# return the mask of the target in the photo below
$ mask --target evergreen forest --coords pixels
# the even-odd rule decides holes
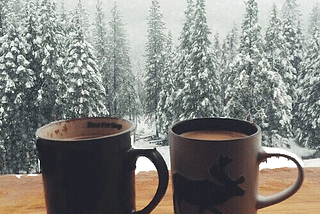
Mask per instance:
[[[135,70],[130,59],[130,44],[122,14],[115,0],[113,8],[103,8],[102,0],[96,0],[94,19],[90,20],[89,15],[81,0],[77,0],[72,10],[67,12],[63,1],[59,6],[52,0],[0,0],[0,174],[33,173],[38,171],[38,159],[35,144],[35,133],[38,128],[48,123],[58,120],[86,117],[119,117],[134,121],[144,118],[155,124],[155,136],[165,137],[169,126],[178,121],[199,117],[230,117],[249,121],[258,124],[262,129],[263,145],[273,147],[289,147],[294,143],[307,148],[320,149],[320,5],[316,4],[310,12],[308,26],[302,26],[301,12],[295,0],[286,0],[282,8],[277,8],[275,4],[270,10],[268,26],[264,29],[260,26],[257,0],[248,0],[244,2],[246,10],[239,26],[235,24],[225,38],[220,38],[218,33],[213,35],[208,25],[205,0],[187,0],[182,29],[176,44],[171,32],[166,26],[161,8],[160,0],[151,0],[150,10],[146,12],[147,32],[140,32],[148,38],[145,47],[143,71]]]

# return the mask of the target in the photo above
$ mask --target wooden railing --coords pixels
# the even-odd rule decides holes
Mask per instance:
[[[5,175],[0,177],[0,214],[5,214],[9,213],[16,214],[46,214],[41,175],[37,176],[26,176]],[[258,214],[313,214],[320,213],[320,168],[305,168],[306,177],[302,188],[293,196],[287,200],[278,204],[258,211]],[[282,168],[273,170],[269,169],[265,169],[260,172],[259,192],[264,195],[269,195],[279,191],[289,186],[295,181],[297,174],[297,169]],[[152,171],[150,172],[141,172],[136,175],[136,193],[137,209],[143,208],[151,199],[156,191],[157,183],[157,173]],[[173,214],[172,183],[170,178],[168,190],[164,198],[151,214]]]

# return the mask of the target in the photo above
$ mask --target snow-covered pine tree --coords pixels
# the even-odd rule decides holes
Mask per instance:
[[[308,33],[309,33],[306,50],[306,56],[304,64],[303,69],[300,74],[298,79],[299,85],[298,95],[299,95],[297,111],[295,115],[297,121],[298,134],[297,138],[300,145],[309,147],[314,148],[319,148],[320,144],[320,103],[319,99],[320,95],[320,29],[319,25],[320,21],[320,8],[319,4],[316,4],[313,9],[309,21],[309,26]]]
[[[76,31],[80,26],[83,32],[83,35],[86,41],[92,43],[91,38],[92,40],[91,32],[89,29],[90,25],[89,20],[89,14],[85,6],[82,2],[84,0],[77,0],[77,5],[76,3],[74,9],[69,12],[69,22],[71,22],[69,28],[70,28],[69,31],[72,32]],[[74,18],[75,16],[79,16],[77,19],[78,23],[76,23],[74,22]]]
[[[65,59],[67,50],[66,50],[68,46],[69,42],[68,37],[68,32],[72,27],[70,20],[70,15],[66,12],[65,3],[64,1],[61,1],[61,3],[57,21],[58,23],[59,28],[61,32],[58,36],[60,41],[59,44],[61,51],[62,58]]]
[[[288,83],[292,76],[293,67],[292,66],[288,55],[288,51],[282,29],[282,22],[278,16],[278,12],[275,3],[271,10],[269,24],[266,31],[265,41],[266,43],[264,47],[265,53],[268,63],[261,72],[259,87],[257,88],[255,93],[263,95],[263,99],[259,101],[259,105],[263,106],[263,113],[259,119],[257,118],[262,127],[263,133],[263,141],[265,145],[274,146],[284,146],[292,136],[292,132],[291,121],[292,117],[291,113],[292,109],[292,99],[287,88],[289,87]]]
[[[258,6],[255,0],[248,0],[246,3],[246,11],[244,19],[241,26],[242,30],[239,49],[232,68],[232,73],[230,77],[230,88],[227,89],[226,96],[227,100],[226,111],[227,115],[231,117],[253,121],[258,117],[257,113],[259,112],[258,106],[256,106],[256,98],[254,94],[254,88],[257,83],[257,75],[262,70],[260,63],[263,57],[263,45],[261,35],[261,28],[258,22]]]
[[[308,30],[308,34],[307,38],[310,40],[316,36],[319,36],[317,35],[320,29],[320,3],[316,3],[313,7],[310,15],[309,22]]]
[[[301,13],[299,9],[299,5],[297,4],[297,0],[286,0],[284,4],[282,9],[283,23],[283,31],[287,46],[288,50],[288,56],[290,56],[290,62],[293,68],[293,74],[291,79],[284,79],[285,83],[289,85],[288,90],[289,95],[293,98],[293,107],[292,114],[296,116],[299,103],[297,92],[298,78],[301,72],[304,52],[304,37],[302,33],[301,24]],[[294,119],[292,123],[293,128],[296,129],[300,122]]]
[[[148,34],[147,36],[148,40],[146,44],[146,62],[145,69],[146,77],[145,75],[146,107],[146,113],[147,117],[151,120],[157,121],[158,114],[157,110],[159,99],[159,95],[161,91],[161,76],[163,72],[164,66],[164,53],[166,37],[164,33],[165,25],[163,19],[163,15],[160,10],[160,5],[158,0],[152,0],[151,2],[152,4],[149,10],[148,23]],[[156,134],[158,137],[159,131],[159,124],[156,124]]]
[[[216,33],[214,36],[213,48],[213,52],[216,59],[216,70],[218,78],[219,78],[220,94],[218,101],[219,101],[219,108],[220,116],[222,116],[224,115],[225,97],[225,88],[223,88],[226,82],[224,67],[223,67],[225,62],[224,53],[225,46],[221,46],[220,44],[219,37],[219,33]]]
[[[137,110],[137,115],[142,115],[146,112],[145,107],[146,109],[145,101],[146,103],[146,91],[144,90],[145,88],[144,75],[145,77],[145,71],[142,65],[141,64],[139,59],[137,59],[136,66],[135,78],[136,80],[136,87],[138,104],[139,108]]]
[[[0,1],[0,37],[4,36],[6,32],[7,28],[6,20],[7,18],[8,12],[7,7],[7,3],[8,5],[9,0],[2,0],[4,1]]]
[[[9,4],[9,8],[10,12],[14,14],[16,18],[15,21],[17,25],[17,28],[21,23],[21,16],[23,9],[23,8],[25,1],[23,0],[8,0],[10,1],[4,0],[5,3],[7,1],[8,6]]]
[[[34,134],[39,125],[38,117],[39,111],[39,107],[37,104],[38,92],[41,88],[42,81],[40,76],[42,72],[42,60],[40,56],[41,48],[41,38],[39,30],[39,22],[38,17],[39,7],[38,2],[30,1],[24,3],[25,4],[21,13],[20,30],[22,37],[24,37],[26,41],[26,53],[25,58],[29,63],[28,68],[32,70],[34,74],[34,83],[32,89],[26,91],[28,99],[24,100],[25,109],[27,113],[25,116],[27,121],[28,121],[27,126],[26,135],[28,138],[25,142],[29,142],[28,151],[29,161],[29,165],[36,165],[38,157],[36,150],[34,147],[35,136]]]
[[[220,77],[221,99],[221,103],[223,107],[222,111],[221,112],[221,116],[225,116],[227,115],[226,111],[227,99],[226,95],[228,88],[232,87],[233,86],[229,86],[230,80],[234,78],[231,77],[232,73],[232,66],[234,62],[234,60],[237,54],[239,39],[238,30],[236,26],[234,25],[233,27],[227,35],[222,46],[221,58],[220,63],[221,68]]]
[[[301,87],[300,80],[302,80],[306,77],[304,76],[309,73],[309,71],[313,69],[312,67],[319,57],[318,49],[319,43],[318,45],[320,34],[320,4],[318,3],[316,4],[315,4],[310,15],[309,22],[307,37],[305,51],[304,59],[301,67],[302,69],[298,77],[298,81],[299,87]]]
[[[287,86],[284,82],[281,75],[276,71],[272,70],[270,64],[266,59],[262,59],[260,63],[261,68],[260,72],[256,74],[256,81],[253,93],[254,93],[256,109],[258,110],[254,117],[254,121],[260,126],[262,130],[263,135],[262,141],[263,145],[267,146],[284,147],[289,147],[290,145],[289,141],[293,140],[292,139],[292,127],[291,121],[292,117],[291,113],[292,109],[292,98],[288,95]]]
[[[186,77],[185,71],[189,69],[189,65],[188,64],[190,55],[192,48],[191,37],[194,27],[194,4],[193,0],[187,0],[187,7],[184,13],[185,17],[182,30],[179,37],[179,44],[177,48],[176,55],[174,61],[174,67],[175,71],[173,75],[173,81],[174,87],[173,92],[171,95],[171,99],[174,102],[173,107],[173,113],[174,117],[173,121],[179,121],[180,117],[183,113],[183,104],[181,98],[177,99],[181,92],[184,84],[183,82]]]
[[[39,43],[41,44],[41,48],[38,55],[41,60],[41,66],[40,83],[41,87],[38,92],[37,104],[39,108],[39,124],[46,124],[50,122],[61,118],[60,112],[59,97],[64,86],[63,75],[64,70],[63,67],[63,51],[60,38],[62,33],[58,24],[58,16],[57,11],[56,4],[51,2],[51,0],[43,0],[40,2],[39,17],[39,29],[40,37]]]
[[[219,42],[220,38],[218,31],[214,36],[213,49],[215,55],[218,60],[218,62],[220,62],[219,60],[221,59],[222,53],[222,47],[220,45],[220,40]]]
[[[278,72],[282,77],[287,86],[290,87],[289,82],[291,82],[294,77],[295,70],[292,65],[290,59],[289,51],[287,45],[285,36],[283,34],[283,25],[281,20],[278,14],[277,6],[274,4],[271,9],[270,16],[269,24],[266,30],[265,42],[266,42],[264,50],[271,67],[271,70]]]
[[[158,123],[160,128],[160,132],[166,134],[169,126],[173,124],[175,119],[174,114],[174,103],[173,99],[174,93],[174,78],[175,70],[174,63],[175,56],[173,40],[171,30],[169,32],[164,53],[164,67],[163,72],[161,76],[161,91],[159,95],[158,112],[159,116],[158,117]]]
[[[106,96],[102,81],[102,77],[98,69],[95,61],[96,59],[93,53],[93,46],[85,40],[83,22],[82,12],[84,8],[80,1],[79,2],[73,14],[72,21],[73,25],[72,30],[69,34],[70,38],[70,44],[67,53],[67,58],[65,64],[66,72],[65,70],[64,80],[65,86],[61,99],[61,103],[63,106],[63,118],[69,119],[70,118],[88,117],[103,116],[107,116],[108,114],[105,104],[105,98]]]
[[[0,46],[1,48],[3,41],[4,43],[4,37],[2,37],[6,34],[7,28],[6,22],[7,12],[7,4],[8,0],[4,1],[0,1]],[[4,166],[5,160],[4,161],[5,156],[5,152],[4,141],[3,137],[0,136],[0,174],[3,173],[5,165]],[[0,115],[3,114],[4,109],[3,108],[0,104]],[[4,92],[0,91],[0,96],[1,98],[4,94]],[[0,117],[0,127],[2,124],[2,120]],[[0,52],[0,56],[1,58],[1,54]],[[1,100],[0,102],[1,104]]]
[[[2,37],[2,44],[0,48],[0,122],[1,141],[0,150],[5,151],[5,153],[2,152],[1,157],[4,161],[0,169],[1,173],[20,173],[21,171],[28,172],[32,169],[28,162],[30,148],[34,149],[30,141],[30,137],[28,115],[28,102],[30,91],[34,85],[34,72],[29,67],[29,63],[26,59],[26,42],[23,37],[19,34],[13,17],[9,26],[8,33]]]
[[[294,76],[292,80],[291,81],[291,87],[293,87],[293,91],[295,90],[293,85],[296,85],[297,81],[297,77],[299,74],[301,68],[300,64],[303,58],[303,36],[301,30],[301,13],[299,9],[299,5],[297,4],[296,0],[286,0],[284,4],[282,9],[283,23],[283,31],[289,52],[289,54],[291,57],[290,61],[295,70]]]
[[[271,70],[266,69],[260,73],[260,77],[262,81],[259,87],[255,87],[255,92],[263,95],[264,99],[258,100],[257,104],[261,106],[259,116],[256,120],[258,124],[262,127],[263,137],[263,145],[269,146],[284,147],[290,147],[293,135],[292,134],[292,125],[291,123],[292,117],[291,113],[292,109],[292,98],[288,94],[287,87],[279,73]]]
[[[130,59],[129,54],[129,47],[128,42],[126,36],[125,24],[123,22],[123,18],[117,5],[116,1],[111,11],[111,16],[109,22],[109,30],[108,34],[107,39],[108,50],[106,54],[107,58],[106,63],[106,68],[103,72],[105,82],[104,83],[107,88],[108,105],[111,116],[116,117],[128,117],[132,119],[135,115],[137,104],[136,94],[135,87],[135,80],[134,76],[132,72],[132,68]]]
[[[189,44],[191,49],[183,64],[187,65],[185,70],[179,70],[180,76],[185,78],[181,79],[182,87],[176,99],[181,101],[182,106],[180,119],[185,119],[199,117],[209,117],[219,115],[219,86],[218,75],[216,71],[217,65],[216,59],[211,48],[211,43],[208,36],[211,34],[210,30],[207,24],[205,8],[205,0],[197,0],[194,5],[193,22],[193,26],[191,26],[192,31],[189,38]]]
[[[35,84],[34,93],[34,97],[37,98],[38,91],[41,87],[42,82],[40,82],[40,76],[42,68],[42,60],[40,56],[41,46],[41,38],[39,30],[39,22],[38,18],[39,14],[38,15],[39,9],[37,5],[30,1],[24,5],[24,9],[22,14],[23,20],[21,28],[22,34],[26,41],[28,45],[27,53],[26,58],[29,62],[30,69],[34,71],[36,80]],[[33,111],[38,114],[37,110]],[[37,119],[37,117],[34,118]]]
[[[60,23],[63,27],[63,29],[66,29],[67,23],[68,15],[66,11],[65,4],[65,2],[63,1],[61,1],[60,12]]]
[[[56,102],[57,106],[54,110],[54,114],[56,115],[57,119],[63,118],[63,105],[64,105],[62,96],[67,86],[66,85],[66,81],[65,77],[66,67],[65,67],[68,54],[68,50],[72,42],[72,35],[70,35],[70,32],[73,32],[73,26],[71,21],[72,15],[71,11],[69,14],[66,11],[65,6],[65,2],[61,1],[60,9],[58,14],[57,15],[57,23],[58,31],[57,35],[56,35],[59,42],[57,44],[56,48],[60,49],[57,53],[59,58],[57,62],[58,64],[58,75],[60,75],[60,78],[58,78],[58,84],[56,90],[57,90],[59,95],[56,98]],[[85,13],[83,16],[85,17]]]
[[[105,14],[102,7],[102,1],[98,0],[96,6],[95,20],[94,24],[93,39],[93,45],[95,50],[95,54],[97,58],[97,63],[101,72],[107,68],[104,68],[104,67],[108,50],[107,49],[107,27],[105,21]]]
[[[110,97],[108,97],[109,90],[111,89],[110,86],[110,77],[109,72],[106,71],[109,69],[108,60],[108,52],[109,52],[108,48],[107,25],[105,21],[105,13],[103,10],[102,5],[102,1],[98,0],[96,6],[96,7],[93,36],[93,46],[95,51],[95,55],[97,58],[97,63],[99,71],[102,75],[103,85],[106,91],[106,102],[105,104],[110,114],[111,104]]]
[[[179,37],[180,44],[179,45],[179,49],[182,51],[186,50],[186,54],[190,53],[192,49],[191,45],[191,36],[194,29],[194,15],[195,5],[194,0],[186,0],[187,2],[187,7],[185,11],[184,12],[185,17],[183,25],[183,28]]]
[[[263,144],[270,146],[287,146],[289,138],[292,137],[291,126],[291,120],[292,100],[287,91],[287,86],[284,82],[279,70],[273,63],[277,61],[281,52],[277,46],[274,46],[271,51],[266,48],[266,53],[263,52],[264,48],[260,32],[260,28],[258,24],[258,14],[257,3],[253,0],[248,0],[247,4],[247,12],[242,25],[242,33],[240,43],[239,53],[235,60],[235,67],[233,67],[236,76],[232,75],[233,79],[227,94],[229,98],[227,108],[231,114],[238,118],[255,122],[262,128],[263,136]],[[266,38],[268,44],[273,45],[269,39],[280,40],[279,35],[275,33],[276,30],[274,24],[275,19],[271,19]],[[280,30],[280,36],[282,35]],[[276,51],[273,53],[269,52]]]

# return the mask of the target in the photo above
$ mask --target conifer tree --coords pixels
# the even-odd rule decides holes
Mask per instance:
[[[246,3],[246,13],[242,25],[242,33],[240,39],[240,46],[232,69],[233,69],[230,79],[231,88],[228,88],[226,96],[228,101],[226,107],[228,116],[253,121],[259,110],[257,108],[254,93],[254,87],[257,82],[256,79],[257,75],[262,69],[259,63],[261,62],[263,57],[262,54],[263,50],[261,34],[261,28],[258,22],[258,6],[255,0],[248,0]]]
[[[262,140],[263,145],[267,146],[276,147],[289,147],[292,140],[292,130],[291,121],[292,117],[291,113],[292,109],[292,98],[288,94],[287,87],[282,78],[280,74],[276,71],[272,70],[266,65],[257,76],[259,81],[256,85],[254,91],[255,95],[257,99],[256,104],[260,107],[258,112],[255,117],[254,121],[259,124],[262,129],[263,136]],[[266,60],[264,63],[268,63]]]
[[[231,75],[232,82],[228,91],[228,105],[229,115],[255,122],[262,128],[263,136],[263,145],[272,146],[288,146],[290,138],[292,138],[291,120],[292,100],[288,93],[287,86],[284,82],[281,73],[286,73],[280,69],[283,69],[283,56],[281,55],[283,50],[279,47],[282,35],[281,30],[279,38],[278,21],[273,8],[269,26],[266,35],[266,42],[270,47],[263,46],[260,30],[258,23],[258,14],[257,3],[253,0],[248,0],[246,4],[247,11],[242,26],[242,33],[240,43],[239,53],[236,58],[235,66],[233,71],[236,75]],[[278,41],[279,43],[273,44],[272,41]]]
[[[0,37],[4,36],[5,35],[7,26],[6,25],[6,21],[8,13],[7,6],[9,0],[4,0],[0,2]]]
[[[221,62],[222,54],[222,46],[220,44],[220,40],[219,42],[220,38],[218,31],[214,36],[213,45],[213,49],[214,55],[216,58],[219,65],[217,66],[220,67],[221,67],[220,62]]]
[[[301,13],[299,9],[299,5],[298,5],[296,0],[286,0],[284,4],[282,9],[283,21],[283,31],[287,46],[288,50],[288,56],[290,56],[290,62],[293,68],[292,72],[293,76],[287,76],[291,78],[284,79],[285,83],[289,85],[288,90],[289,95],[293,98],[293,107],[292,114],[296,116],[299,103],[297,91],[298,82],[298,78],[301,74],[303,57],[304,53],[303,48],[304,38],[302,33],[301,24]],[[301,121],[292,120],[292,125],[295,130]]]
[[[219,90],[218,75],[216,72],[217,61],[211,48],[211,43],[208,37],[211,33],[207,24],[204,0],[197,0],[194,6],[193,20],[191,28],[192,30],[189,39],[190,51],[184,59],[186,61],[181,61],[177,62],[186,65],[185,70],[179,70],[180,76],[184,78],[180,81],[182,84],[179,93],[176,98],[176,100],[180,100],[182,109],[181,110],[180,119],[183,119],[199,117],[207,117],[219,115]],[[188,33],[184,33],[181,35],[188,35]],[[181,65],[177,66],[181,68]]]
[[[114,117],[128,117],[132,120],[135,115],[137,105],[135,85],[135,80],[134,76],[132,72],[132,68],[130,59],[129,54],[129,47],[128,42],[126,36],[125,25],[123,22],[123,18],[115,1],[113,8],[112,8],[111,12],[111,17],[109,23],[109,30],[107,41],[108,48],[107,59],[106,63],[107,67],[104,74],[106,82],[105,83],[108,93],[107,95],[108,99],[108,106],[110,111],[110,115]]]
[[[295,71],[291,63],[290,58],[289,51],[287,45],[285,36],[283,34],[283,27],[282,20],[280,19],[276,5],[274,4],[272,7],[270,14],[270,19],[269,24],[266,31],[265,42],[266,42],[265,46],[265,50],[266,56],[270,64],[272,71],[276,71],[280,74],[289,88],[289,83],[293,78]]]
[[[63,106],[63,118],[70,118],[89,117],[104,116],[109,115],[105,106],[105,90],[102,81],[102,77],[98,69],[93,52],[93,46],[85,40],[84,31],[85,33],[82,16],[83,6],[79,0],[79,2],[73,14],[72,21],[73,27],[69,35],[71,36],[70,44],[67,53],[67,58],[65,64],[66,71],[65,72],[64,81],[65,85],[61,102]]]
[[[173,92],[170,99],[173,100],[173,114],[174,118],[173,121],[179,121],[181,116],[183,115],[183,105],[182,100],[177,97],[181,94],[184,84],[183,80],[187,77],[185,71],[189,69],[189,59],[192,49],[192,44],[191,37],[194,27],[194,10],[195,8],[193,0],[187,0],[187,7],[184,13],[185,17],[182,30],[179,37],[179,42],[174,60],[174,67],[175,71],[172,77],[173,79]]]
[[[65,6],[65,2],[63,1],[61,2],[60,11],[60,23],[66,24],[67,19],[68,17]]]
[[[161,76],[163,72],[164,64],[164,58],[163,53],[164,51],[166,38],[164,33],[165,25],[163,20],[163,16],[160,10],[160,5],[158,0],[152,0],[152,4],[149,11],[148,22],[148,40],[146,44],[146,64],[145,68],[146,74],[145,79],[146,101],[146,111],[147,117],[151,120],[158,121],[158,114],[157,109],[159,101],[159,96],[161,89]],[[160,125],[156,124],[156,134],[158,137],[159,131],[159,126]]]
[[[66,12],[65,3],[64,1],[61,1],[61,4],[57,20],[60,33],[59,35],[58,33],[59,43],[59,47],[61,50],[61,55],[63,59],[65,59],[67,50],[66,50],[69,43],[68,37],[69,31],[72,27],[70,19],[70,15]]]
[[[24,4],[23,10],[21,14],[21,35],[25,38],[26,42],[26,53],[25,57],[29,64],[28,68],[32,70],[34,74],[33,76],[34,80],[33,86],[30,90],[26,90],[26,94],[27,98],[24,101],[25,105],[25,109],[27,113],[25,116],[27,121],[28,121],[27,126],[26,134],[29,138],[25,141],[30,143],[29,150],[29,164],[34,165],[38,159],[36,150],[34,147],[35,136],[34,134],[39,126],[38,116],[39,112],[39,108],[37,100],[38,96],[38,92],[41,88],[42,80],[41,82],[42,60],[40,56],[42,47],[41,46],[41,36],[39,30],[39,13],[39,7],[38,2],[29,1]]]
[[[194,30],[194,14],[195,6],[193,0],[187,0],[187,7],[184,13],[185,15],[185,19],[183,24],[183,28],[180,35],[179,40],[180,43],[178,47],[178,53],[176,61],[177,61],[176,66],[179,71],[183,71],[188,69],[188,63],[189,59],[192,49],[192,43],[191,36],[192,38],[192,33]],[[180,79],[184,79],[186,75],[182,72],[177,72],[177,76],[178,75],[175,79],[176,84],[178,88],[182,88],[182,82],[180,82]]]
[[[227,91],[233,86],[230,84],[232,79],[232,66],[234,61],[237,54],[239,39],[238,30],[236,26],[235,25],[227,35],[225,40],[222,46],[221,53],[220,67],[221,67],[220,77],[221,97],[221,104],[223,108],[221,112],[221,116],[223,116],[227,115],[227,108],[226,110],[227,102]]]
[[[300,64],[302,60],[303,56],[302,45],[303,40],[302,36],[301,27],[301,18],[300,20],[301,15],[298,4],[297,4],[296,0],[286,0],[284,4],[282,9],[283,21],[283,28],[284,34],[289,52],[289,54],[292,58],[291,59],[291,63],[295,70],[294,76],[292,80],[293,84],[295,84],[300,71]]]
[[[173,124],[175,119],[174,114],[175,110],[174,101],[174,97],[173,99],[175,89],[174,82],[175,66],[174,68],[175,58],[175,54],[173,44],[172,34],[170,30],[167,39],[164,54],[165,59],[164,60],[164,68],[163,73],[161,76],[161,91],[159,95],[158,111],[159,113],[158,122],[160,129],[160,133],[166,133],[169,126]]]
[[[2,144],[0,148],[5,151],[3,163],[1,171],[5,173],[19,173],[22,171],[28,172],[32,168],[28,164],[29,152],[34,148],[30,142],[28,127],[28,104],[27,106],[30,91],[34,85],[34,72],[29,68],[29,63],[26,59],[26,42],[22,36],[18,32],[13,19],[9,28],[8,33],[4,36],[0,51],[0,71],[1,75],[0,80],[0,128]]]
[[[220,95],[218,100],[219,104],[219,110],[220,116],[223,116],[224,114],[225,98],[225,88],[222,86],[225,86],[226,77],[224,69],[224,54],[225,54],[223,49],[224,47],[220,45],[219,37],[219,33],[216,33],[214,37],[213,48],[214,57],[216,58],[216,70],[219,81],[220,91]]]
[[[291,66],[285,39],[282,32],[282,23],[278,15],[277,7],[273,5],[270,15],[270,20],[266,32],[265,40],[266,42],[264,49],[268,63],[267,70],[261,72],[262,76],[260,78],[262,81],[258,90],[261,95],[263,95],[263,99],[260,103],[260,105],[264,106],[263,111],[263,115],[260,119],[264,134],[264,143],[270,146],[280,146],[286,145],[289,139],[292,138],[292,128],[291,124],[292,116],[292,98],[289,94],[288,86],[288,81],[292,76],[293,67]]]
[[[102,1],[98,0],[96,6],[95,18],[93,36],[93,46],[95,51],[95,55],[97,58],[97,65],[100,72],[102,76],[103,84],[105,91],[106,95],[105,104],[108,111],[110,114],[110,109],[112,108],[111,104],[112,105],[110,97],[108,95],[109,91],[111,91],[110,78],[110,72],[107,70],[109,69],[108,64],[108,52],[109,52],[108,47],[107,25],[105,21],[105,14],[102,7]]]
[[[301,71],[299,76],[298,77],[298,83],[305,78],[305,75],[309,73],[313,68],[312,67],[317,61],[319,57],[318,49],[319,43],[318,45],[320,34],[320,5],[318,2],[313,8],[311,14],[310,14],[308,30],[305,52],[305,55],[304,60],[302,64],[302,71]],[[301,86],[301,84],[298,85]]]
[[[7,29],[6,19],[7,15],[7,4],[8,0],[6,1],[0,1],[0,50],[2,45],[2,44],[4,41],[3,37],[6,33]],[[3,173],[5,166],[5,159],[4,161],[5,156],[5,152],[4,141],[3,137],[0,136],[0,174]],[[4,109],[0,104],[0,115],[3,114]],[[4,92],[2,91],[0,91],[0,97],[4,96]],[[2,121],[0,117],[0,126],[2,125]],[[2,57],[1,53],[0,52],[0,57]],[[1,100],[0,102],[1,104]]]
[[[309,38],[307,44],[305,61],[302,72],[300,74],[298,79],[299,84],[299,88],[298,93],[299,97],[297,111],[295,115],[297,121],[298,143],[301,145],[314,148],[319,148],[320,144],[320,109],[319,105],[320,87],[320,65],[319,67],[320,59],[320,29],[319,25],[320,21],[320,9],[319,4],[316,4],[313,9],[309,21],[309,30],[308,28]]]
[[[39,23],[38,16],[39,16],[38,12],[39,10],[38,5],[32,2],[27,2],[24,7],[23,13],[22,16],[23,17],[22,30],[21,30],[26,41],[28,45],[27,53],[26,58],[29,62],[30,69],[32,69],[35,73],[36,81],[35,90],[34,88],[35,93],[37,93],[41,86],[39,80],[42,67],[42,61],[40,56],[40,52],[42,48],[41,45],[41,38],[39,30]],[[37,95],[34,96],[37,97]]]
[[[102,3],[101,0],[97,1],[96,9],[94,27],[94,33],[93,37],[94,37],[93,45],[95,49],[96,53],[97,61],[99,68],[102,72],[105,68],[106,58],[108,50],[107,49],[107,27],[105,21],[105,14],[102,7]]]
[[[58,92],[60,92],[64,86],[63,75],[63,56],[61,47],[60,43],[60,39],[61,31],[58,25],[58,17],[57,13],[56,4],[51,2],[50,0],[43,0],[40,2],[39,17],[39,32],[41,36],[41,48],[39,52],[39,56],[41,60],[41,66],[40,83],[41,87],[38,91],[37,104],[39,107],[39,124],[46,124],[57,119],[61,119],[61,115],[59,115],[60,110],[59,97],[62,94]]]

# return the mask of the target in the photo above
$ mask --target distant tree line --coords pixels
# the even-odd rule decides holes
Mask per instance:
[[[263,136],[263,145],[289,147],[294,143],[304,146],[319,149],[320,141],[320,55],[319,48],[320,30],[320,11],[319,4],[315,5],[310,15],[308,30],[305,34],[301,22],[301,13],[295,0],[286,0],[280,11],[275,4],[270,9],[269,23],[263,33],[258,20],[258,5],[256,0],[249,0],[245,2],[246,10],[240,27],[234,26],[225,38],[221,41],[217,32],[212,43],[209,39],[211,32],[207,23],[204,0],[187,0],[187,5],[184,22],[177,47],[173,45],[171,35],[165,36],[163,18],[158,0],[152,0],[148,25],[147,61],[145,69],[148,80],[145,85],[148,98],[147,105],[147,115],[157,122],[158,133],[166,133],[167,128],[176,121],[198,117],[231,117],[250,121],[256,123],[262,128]]]
[[[101,0],[97,0],[93,24],[89,22],[87,11],[79,0],[71,12],[66,12],[64,2],[58,7],[52,0],[5,0],[0,3],[0,174],[34,172],[37,168],[37,154],[34,141],[36,128],[53,121],[70,118],[104,116],[121,117],[133,120],[138,116],[145,117],[156,123],[156,135],[166,134],[168,126],[180,120],[198,117],[231,117],[251,121],[261,126],[263,133],[263,144],[269,146],[290,146],[290,140],[307,147],[320,148],[320,49],[319,45],[320,11],[319,4],[315,5],[310,15],[308,31],[304,33],[301,24],[301,13],[295,0],[287,0],[280,11],[275,5],[270,9],[269,23],[263,35],[258,18],[258,6],[255,0],[246,0],[246,11],[240,27],[235,25],[224,39],[220,40],[219,34],[214,35],[214,41],[210,41],[211,31],[206,21],[205,0],[187,0],[184,23],[179,39],[179,44],[175,45],[170,30],[167,34],[159,0],[152,0],[147,19],[148,26],[144,71],[133,71],[130,55],[130,48],[122,15],[116,3],[110,10],[110,16],[106,17]]]

